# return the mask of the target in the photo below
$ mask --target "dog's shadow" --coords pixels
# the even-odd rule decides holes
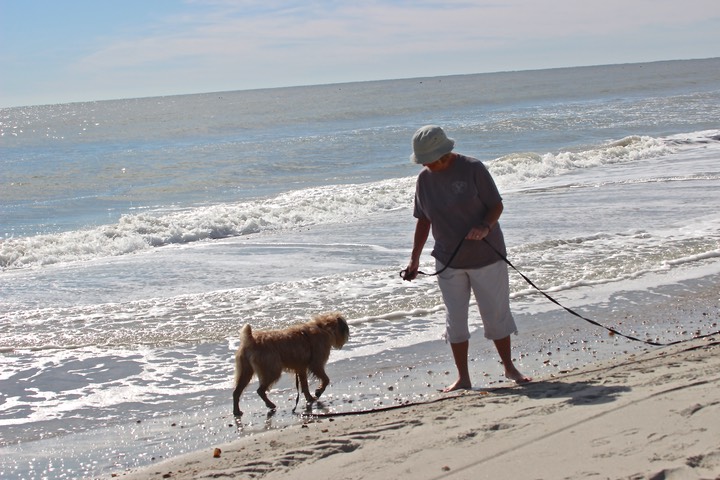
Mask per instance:
[[[306,404],[304,411],[305,414],[312,414],[313,410],[315,409],[323,411],[327,411],[327,408],[324,402],[320,400],[316,400],[315,402],[309,403]],[[293,413],[296,413],[296,409],[293,409]]]
[[[269,430],[274,428],[273,420],[277,413],[277,409],[268,409],[265,416],[264,425],[264,430]],[[243,415],[235,415],[234,420],[235,426],[239,432],[243,432],[246,426],[243,420]],[[250,422],[249,425],[250,425],[255,422]]]
[[[326,413],[330,411],[329,405],[317,399],[315,402],[305,404],[304,407],[297,405],[290,411],[291,417],[297,419],[304,419],[312,417],[314,415]],[[264,422],[264,429],[269,430],[275,428],[273,422],[278,414],[278,408],[266,410]],[[243,432],[246,426],[243,420],[244,415],[234,415],[234,423],[239,432]],[[251,420],[249,424],[253,423]],[[283,416],[282,412],[280,415]]]

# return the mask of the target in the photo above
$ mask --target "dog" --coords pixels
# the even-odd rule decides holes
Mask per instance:
[[[235,354],[235,377],[233,395],[233,412],[236,417],[243,415],[239,405],[240,396],[256,373],[259,381],[257,392],[269,409],[276,410],[276,405],[267,397],[267,391],[280,377],[283,370],[295,373],[308,404],[312,404],[324,392],[330,381],[325,371],[331,348],[341,349],[349,338],[349,328],[347,322],[339,312],[331,312],[313,316],[309,322],[293,326],[286,329],[252,332],[251,326],[247,323],[242,329],[240,346]],[[308,372],[321,381],[313,397],[310,393],[308,383]]]

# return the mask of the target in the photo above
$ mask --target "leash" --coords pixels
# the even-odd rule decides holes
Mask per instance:
[[[300,375],[296,374],[296,386],[297,394],[294,408],[292,409],[292,413],[296,413],[295,412],[299,403],[300,393],[300,381],[299,376]]]
[[[484,242],[511,268],[517,272],[527,283],[553,303],[557,305],[569,313],[591,324],[609,331],[611,335],[617,335],[633,341],[639,342],[654,346],[661,346],[665,347],[714,336],[720,334],[720,330],[715,332],[703,335],[697,335],[689,339],[679,340],[667,343],[663,343],[645,340],[626,334],[584,316],[565,306],[541,289],[529,278],[510,262],[506,257],[484,238]],[[346,416],[353,416],[369,414],[422,405],[432,404],[443,401],[455,399],[464,395],[456,395],[441,397],[427,401],[407,402],[401,404],[356,411],[334,412],[309,412],[296,413],[300,395],[299,376],[296,375],[297,398],[292,413],[303,418],[328,418]],[[435,273],[429,274],[418,270],[417,274],[429,276],[435,276],[446,270],[464,242],[464,237],[458,245],[445,266]],[[408,273],[407,269],[400,271],[400,277],[404,279]]]
[[[692,338],[665,343],[644,340],[621,332],[582,315],[570,308],[565,306],[541,289],[515,266],[484,237],[484,242],[511,268],[517,272],[527,283],[549,300],[571,314],[591,324],[609,331],[611,335],[617,335],[633,341],[644,343],[649,345],[665,347],[714,336],[720,334],[720,330],[709,334],[692,336]],[[292,414],[305,418],[326,418],[369,414],[416,406],[430,404],[457,398],[463,395],[455,395],[442,397],[427,401],[408,402],[401,404],[356,411],[317,413],[308,412],[296,413],[300,396],[300,378],[296,373],[296,386],[297,394]],[[461,247],[465,239],[463,238],[459,243],[445,266],[434,273],[429,274],[418,270],[417,274],[432,276],[438,275],[447,269]],[[408,272],[406,268],[400,272],[400,277],[404,280]]]
[[[611,327],[606,326],[596,321],[586,317],[578,313],[572,309],[563,305],[558,301],[538,287],[524,274],[517,268],[512,263],[484,238],[483,240],[506,264],[514,270],[531,286],[552,302],[562,308],[569,313],[585,321],[608,331],[611,335],[617,335],[633,341],[639,342],[654,346],[669,346],[678,344],[693,340],[705,338],[720,334],[720,330],[715,332],[703,335],[696,335],[689,339],[679,340],[666,343],[655,342],[650,340],[646,340],[625,334]]]
[[[310,412],[294,413],[299,416],[305,418],[325,418],[362,415],[388,411],[416,406],[425,405],[441,402],[458,398],[467,395],[465,392],[458,394],[436,398],[431,400],[423,401],[407,402],[400,404],[374,408],[363,410],[336,412]]]
[[[563,305],[558,301],[540,288],[536,284],[509,261],[506,256],[499,251],[485,238],[481,239],[511,268],[517,272],[528,284],[553,303],[557,305],[569,313],[591,324],[606,330],[612,335],[617,335],[633,341],[639,342],[654,346],[669,346],[678,344],[692,340],[705,338],[720,334],[720,330],[704,335],[696,335],[689,339],[672,341],[667,343],[653,342],[655,341],[641,339],[621,332],[611,327],[606,326],[596,321],[586,317],[578,313],[572,309]],[[417,274],[432,276],[440,274],[447,269],[452,260],[455,256],[464,242],[464,237],[459,243],[446,265],[440,271],[430,274],[418,270]],[[401,278],[405,279],[408,274],[407,268],[400,272]]]

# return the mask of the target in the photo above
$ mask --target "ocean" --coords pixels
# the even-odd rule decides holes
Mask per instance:
[[[96,478],[304,420],[291,413],[295,398],[293,379],[284,377],[271,394],[280,408],[270,416],[250,385],[241,400],[245,415],[236,423],[231,408],[233,357],[241,327],[248,322],[256,329],[284,327],[323,311],[340,310],[349,319],[351,339],[343,349],[330,354],[330,385],[317,411],[354,411],[434,398],[453,377],[449,348],[443,341],[444,308],[433,277],[403,283],[398,274],[408,263],[415,221],[411,214],[417,167],[409,161],[412,133],[425,123],[442,125],[460,152],[483,160],[493,175],[504,199],[502,222],[511,263],[558,301],[624,333],[663,344],[720,329],[712,313],[689,317],[672,302],[696,295],[718,300],[720,272],[720,58],[409,79],[8,108],[0,110],[0,477],[6,479]],[[511,269],[511,303],[520,331],[513,339],[517,366],[525,373],[541,378],[617,355],[653,347],[615,335],[580,320],[548,301]],[[502,369],[472,307],[471,371],[477,388],[503,384]],[[420,269],[434,272],[430,240]],[[437,382],[419,381],[418,371]]]

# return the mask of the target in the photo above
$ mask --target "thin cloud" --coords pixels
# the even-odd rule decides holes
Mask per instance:
[[[43,72],[34,80],[25,78],[6,81],[25,95],[35,91],[57,96],[58,90],[43,82],[47,77],[66,86],[72,99],[90,94],[97,98],[113,98],[381,79],[415,77],[609,63],[718,56],[711,48],[719,42],[720,16],[713,0],[685,0],[680,6],[673,0],[578,0],[434,1],[411,0],[351,2],[339,1],[285,1],[187,0],[163,15],[159,4],[140,22],[112,24],[99,36],[78,38],[48,46],[53,55],[24,54],[22,68],[2,68],[5,72],[17,70]],[[82,48],[68,48],[80,44]]]
[[[212,8],[201,14],[170,17],[161,25],[150,26],[148,35],[111,41],[78,63],[85,68],[119,69],[199,57],[248,59],[270,55],[277,61],[299,56],[313,62],[321,62],[324,54],[346,52],[366,58],[376,55],[402,54],[411,51],[431,53],[491,48],[517,42],[575,36],[610,35],[616,32],[630,32],[650,26],[658,27],[706,19],[709,11],[698,8],[678,8],[676,3],[668,1],[625,1],[581,2],[566,0],[545,1],[521,0],[500,4],[492,2],[364,2],[359,4],[340,2],[313,2],[309,3],[198,1],[188,3]],[[710,2],[695,2],[711,8]]]

